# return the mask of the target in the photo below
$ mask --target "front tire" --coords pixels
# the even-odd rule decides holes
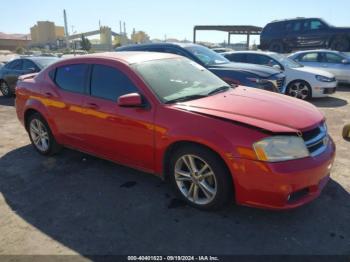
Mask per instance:
[[[176,150],[171,159],[170,164],[170,174],[171,182],[177,193],[185,202],[194,207],[205,210],[214,210],[222,208],[232,197],[232,182],[230,174],[221,158],[208,149],[200,146],[189,145]]]
[[[331,45],[331,49],[336,50],[342,52],[344,52],[349,51],[350,47],[350,43],[349,40],[343,37],[341,38],[337,38],[333,40]]]
[[[59,151],[61,147],[56,141],[53,135],[49,126],[43,117],[38,113],[34,113],[29,117],[28,122],[27,128],[30,140],[31,140],[32,144],[37,151],[41,154],[46,156],[53,155]]]
[[[5,81],[1,81],[0,84],[0,90],[4,97],[12,97],[14,95],[9,86]]]
[[[306,100],[311,98],[312,97],[312,93],[311,86],[306,82],[301,80],[297,80],[288,84],[286,91],[286,95],[297,98],[302,100]]]

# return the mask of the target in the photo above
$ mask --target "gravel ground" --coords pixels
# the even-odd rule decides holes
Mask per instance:
[[[11,254],[72,254],[89,255],[112,254],[302,254],[350,254],[350,143],[341,139],[341,130],[344,124],[350,123],[350,87],[340,87],[338,92],[330,97],[310,101],[323,111],[327,117],[330,132],[337,145],[337,156],[331,180],[319,199],[301,208],[286,212],[275,212],[236,206],[232,206],[218,212],[203,212],[186,206],[175,198],[169,186],[157,178],[143,173],[74,151],[66,150],[54,157],[46,158],[37,154],[29,144],[29,139],[16,117],[13,99],[0,98],[0,255]]]

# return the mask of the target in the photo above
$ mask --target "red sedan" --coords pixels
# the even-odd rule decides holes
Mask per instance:
[[[37,151],[44,155],[52,155],[64,146],[88,153],[159,176],[170,180],[180,197],[193,206],[204,209],[218,208],[233,199],[239,204],[274,209],[287,209],[297,207],[317,198],[328,181],[335,154],[335,146],[327,131],[324,116],[311,104],[285,96],[242,86],[232,88],[213,74],[194,62],[180,56],[158,53],[124,52],[90,55],[64,60],[54,64],[38,74],[25,76],[18,83],[16,90],[16,105],[18,117],[28,132],[31,141]]]

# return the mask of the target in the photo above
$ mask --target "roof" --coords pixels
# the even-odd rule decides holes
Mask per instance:
[[[316,49],[312,50],[304,50],[295,52],[294,54],[309,53],[314,52],[312,53],[318,52],[316,53],[323,52],[337,53],[341,53],[339,51],[327,49]]]
[[[194,26],[194,30],[211,30],[228,32],[232,34],[260,34],[262,30],[262,28],[257,26],[245,25],[196,25],[198,26]]]
[[[52,57],[38,56],[22,56],[19,58],[24,59],[26,59],[31,60],[35,62],[36,61],[44,61],[49,60],[47,61],[52,60],[58,60],[60,59],[56,57]]]
[[[151,52],[140,52],[134,51],[130,52],[124,51],[120,51],[122,52],[109,52],[92,54],[65,59],[63,60],[67,61],[82,60],[94,58],[97,59],[102,59],[117,60],[123,62],[127,64],[132,64],[145,62],[155,60],[166,59],[178,57],[177,55],[165,53]]]
[[[163,42],[161,43],[153,43],[139,44],[135,44],[123,46],[116,49],[118,51],[122,51],[125,49],[134,48],[134,46],[137,50],[137,48],[150,47],[166,47],[179,46],[185,48],[183,47],[198,45],[196,44],[190,43],[186,43],[174,42],[176,43],[168,42]]]
[[[319,19],[323,21],[321,18],[313,17],[298,17],[294,18],[284,19],[279,20],[275,20],[269,23],[270,24],[272,23],[285,22],[299,20],[314,19]]]
[[[30,35],[24,34],[8,34],[1,32],[0,33],[0,39],[15,40],[19,40],[30,41],[31,39]]]
[[[250,51],[246,50],[248,51],[231,51],[222,53],[222,55],[228,54],[239,53],[245,53],[258,54],[262,54],[269,55],[276,54],[275,52],[267,51]]]

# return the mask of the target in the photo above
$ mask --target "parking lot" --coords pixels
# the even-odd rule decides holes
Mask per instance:
[[[17,119],[13,99],[0,97],[0,254],[82,254],[86,255],[113,254],[253,254],[350,254],[350,143],[342,139],[341,134],[343,125],[350,122],[350,86],[342,86],[334,96],[311,100],[327,117],[329,130],[337,146],[337,157],[330,182],[319,199],[301,208],[285,212],[275,212],[235,206],[231,206],[219,212],[203,212],[187,206],[175,198],[170,186],[153,176],[146,174],[71,150],[65,150],[55,157],[46,158],[38,155],[30,145],[27,135]]]

